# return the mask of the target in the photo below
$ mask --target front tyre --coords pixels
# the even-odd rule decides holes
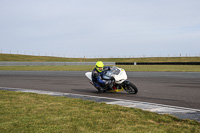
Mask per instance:
[[[129,82],[125,84],[124,83],[124,87],[123,85],[125,91],[129,93],[130,94],[137,94],[138,93],[138,89],[137,88],[133,83]]]

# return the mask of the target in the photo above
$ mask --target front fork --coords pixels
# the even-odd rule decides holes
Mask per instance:
[[[123,87],[124,88],[128,87],[126,86],[129,85],[131,82],[127,80],[126,80],[121,84]]]

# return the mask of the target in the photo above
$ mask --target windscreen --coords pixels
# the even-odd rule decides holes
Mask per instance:
[[[112,74],[118,75],[120,72],[120,70],[115,66],[114,65],[111,69]]]
[[[120,70],[115,66],[111,67],[111,70],[107,71],[105,71],[103,75],[103,79],[112,79],[110,78],[114,75],[118,75],[120,72]]]

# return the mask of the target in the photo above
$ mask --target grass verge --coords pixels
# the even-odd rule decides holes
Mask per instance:
[[[41,132],[39,133],[48,132],[113,132],[173,132],[180,133],[178,132],[193,133],[200,133],[200,123],[190,120],[182,120],[172,116],[168,115],[160,115],[155,113],[139,110],[141,109],[128,108],[116,105],[108,105],[104,103],[98,103],[79,99],[75,99],[63,97],[55,97],[46,95],[42,95],[30,93],[15,92],[3,91],[0,90],[0,131],[5,133],[10,132],[16,132],[14,133],[23,132]]]
[[[117,66],[124,69],[127,71],[157,71],[166,72],[164,71],[173,72],[200,72],[200,66],[196,65],[135,65],[137,66],[131,65],[119,65]],[[25,71],[92,71],[94,67],[93,65],[69,65],[65,66],[0,66],[0,70],[11,70],[16,71],[20,70]]]
[[[200,57],[154,57],[136,58],[66,58],[58,57],[40,56],[23,55],[15,54],[0,54],[0,61],[10,61],[27,62],[31,61],[29,62],[96,62],[100,60],[104,62],[200,62]]]

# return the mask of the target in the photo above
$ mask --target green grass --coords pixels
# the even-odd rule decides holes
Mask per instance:
[[[32,56],[26,55],[8,54],[0,54],[0,61],[19,61],[23,62],[27,61],[40,62],[95,62],[100,60],[104,62],[200,62],[200,57],[157,57],[139,58],[65,58],[57,57],[39,56]]]
[[[0,131],[3,133],[9,133],[36,132],[40,133],[59,132],[68,132],[72,133],[77,132],[82,132],[86,133],[91,132],[123,132],[127,133],[138,132],[149,132],[153,133],[157,132],[190,133],[200,133],[200,123],[190,120],[182,120],[170,115],[161,115],[154,113],[140,110],[140,109],[129,108],[116,105],[108,105],[104,103],[98,103],[79,99],[75,99],[63,97],[55,97],[46,95],[42,95],[30,93],[13,92],[5,91],[0,91]]]
[[[131,65],[119,65],[117,66],[124,69],[127,71],[151,71],[172,72],[200,72],[200,66],[196,65],[135,65],[137,66]],[[15,70],[30,71],[92,71],[94,67],[93,65],[69,65],[65,66],[0,66],[0,70],[10,70],[17,71]]]
[[[200,62],[200,57],[163,57],[143,58],[96,58],[92,59],[82,58],[64,58],[56,57],[36,56],[21,55],[7,54],[0,54],[0,61],[19,61],[23,62],[27,61],[38,62],[95,62],[99,60],[101,60],[104,62]],[[120,65],[118,66],[123,68],[127,71],[165,71],[192,72],[200,72],[200,67],[197,65],[139,65],[135,66],[131,65]],[[0,70],[17,70],[38,71],[91,71],[94,67],[95,66],[87,65],[79,65],[81,66],[73,65],[69,65],[65,66],[0,66]]]

